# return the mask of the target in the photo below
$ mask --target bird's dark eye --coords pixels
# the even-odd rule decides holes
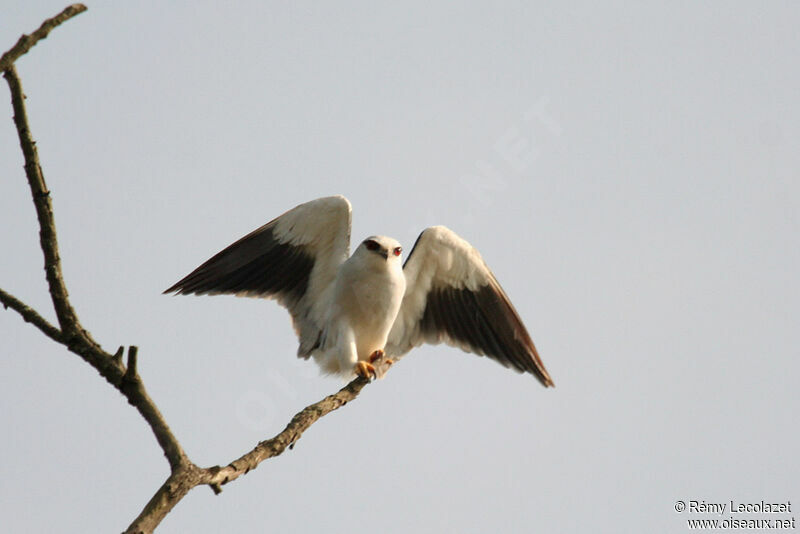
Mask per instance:
[[[366,240],[364,243],[367,249],[371,251],[375,251],[379,249],[381,247],[380,246],[376,241],[372,240]]]
[[[393,249],[393,252],[394,256],[400,256],[400,255],[402,252],[402,247],[397,247]]]

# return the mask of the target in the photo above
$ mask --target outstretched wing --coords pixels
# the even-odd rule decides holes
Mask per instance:
[[[235,242],[214,256],[164,292],[180,294],[227,294],[274,299],[289,310],[300,341],[299,356],[308,356],[317,341],[338,267],[346,260],[349,254],[351,205],[342,195],[318,199],[299,205]]]
[[[488,356],[506,367],[533,374],[545,387],[554,385],[542,362],[528,333],[510,301],[476,249],[445,226],[435,226],[427,229],[420,234],[404,266],[406,290],[399,314],[389,335],[386,349],[387,355],[397,357],[424,343],[437,344],[443,342],[471,353]]]

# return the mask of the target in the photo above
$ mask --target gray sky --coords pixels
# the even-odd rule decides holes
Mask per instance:
[[[192,459],[200,465],[225,464],[282,429],[296,411],[338,389],[340,381],[319,376],[313,363],[295,360],[296,341],[286,312],[273,303],[229,297],[166,297],[159,293],[230,242],[299,203],[328,194],[345,194],[354,205],[353,240],[381,232],[410,246],[423,227],[444,223],[478,247],[522,316],[557,387],[547,391],[534,380],[446,346],[413,351],[355,402],[322,420],[290,451],[214,495],[207,487],[194,490],[163,522],[161,532],[633,532],[683,532],[688,519],[714,516],[674,512],[675,501],[791,501],[800,507],[798,452],[798,229],[800,7],[795,2],[535,5],[529,2],[470,5],[404,1],[401,8],[350,2],[330,4],[242,2],[229,9],[208,2],[95,2],[19,61],[32,126],[55,207],[66,281],[80,318],[107,350],[136,343],[146,385]],[[167,475],[167,465],[146,423],[94,370],[7,311],[0,313],[0,424],[3,428],[0,515],[8,532],[117,532],[129,524]],[[4,81],[0,130],[0,286],[51,317],[35,222]],[[0,49],[5,50],[67,4],[0,0]]]

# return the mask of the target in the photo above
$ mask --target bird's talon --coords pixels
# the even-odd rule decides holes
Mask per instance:
[[[363,361],[358,361],[355,366],[355,373],[359,376],[369,379],[377,377],[377,373],[375,367],[370,363]]]
[[[373,363],[377,360],[382,359],[385,355],[385,354],[383,350],[375,350],[369,357],[369,363]]]

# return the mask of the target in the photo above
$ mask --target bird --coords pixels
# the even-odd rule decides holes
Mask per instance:
[[[349,254],[352,213],[351,203],[342,195],[321,198],[298,205],[226,247],[169,288],[163,293],[206,295],[226,294],[275,300],[289,311],[299,343],[297,357],[314,360],[325,374],[372,379],[383,376],[387,368],[412,349],[423,344],[445,344],[488,358],[518,372],[531,374],[546,388],[554,385],[518,313],[477,250],[446,226],[433,226],[422,231],[403,264],[403,246],[390,236],[374,235],[366,238]]]

